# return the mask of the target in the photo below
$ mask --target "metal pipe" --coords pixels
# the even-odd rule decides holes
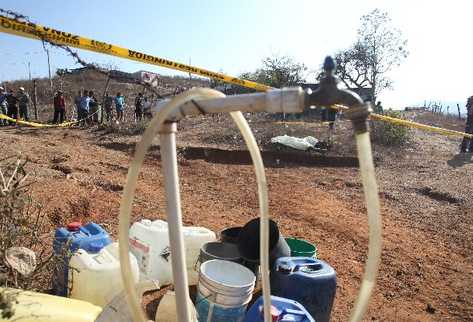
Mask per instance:
[[[307,94],[298,86],[293,88],[287,88],[271,90],[263,93],[257,93],[237,95],[218,98],[214,98],[198,100],[191,100],[181,105],[178,109],[171,112],[167,119],[169,121],[177,121],[187,116],[208,114],[215,113],[226,113],[235,111],[246,112],[292,113],[301,113],[306,107],[307,100],[306,98]],[[153,112],[159,112],[170,100],[163,100],[158,102],[153,108]]]
[[[182,229],[182,219],[177,162],[176,141],[176,137],[177,127],[175,122],[163,124],[159,132],[160,146],[161,156],[163,165],[162,170],[164,177],[164,184],[166,196],[166,210],[169,230],[170,246],[172,250],[172,271],[175,288],[177,308],[177,321],[190,322],[191,318],[188,302],[189,296],[185,255],[185,250]]]

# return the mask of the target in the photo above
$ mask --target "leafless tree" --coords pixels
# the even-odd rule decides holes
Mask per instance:
[[[392,25],[392,21],[387,12],[376,9],[371,12],[361,17],[361,24],[358,30],[358,37],[355,43],[347,49],[336,53],[335,58],[338,67],[336,72],[347,87],[353,87],[357,88],[370,87],[372,92],[372,100],[374,101],[380,92],[385,89],[392,87],[392,80],[388,77],[388,73],[395,67],[399,65],[408,55],[407,46],[407,40],[403,38],[402,32],[397,28]]]
[[[288,56],[279,56],[275,55],[275,56],[263,58],[262,67],[253,72],[245,73],[241,75],[241,78],[251,80],[271,86],[276,88],[280,88],[286,86],[292,86],[297,85],[305,81],[305,72],[307,71],[307,67],[302,63],[297,62],[292,58]]]

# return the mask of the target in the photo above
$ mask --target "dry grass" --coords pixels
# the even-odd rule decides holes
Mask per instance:
[[[0,286],[28,289],[46,289],[51,277],[50,273],[53,255],[49,244],[45,243],[45,236],[50,235],[50,221],[48,217],[43,211],[41,205],[34,200],[28,190],[33,183],[30,179],[26,169],[27,161],[14,158],[8,158],[0,162],[0,279]],[[5,256],[8,249],[19,246],[26,247],[34,252],[36,256],[36,268],[29,274],[24,276],[6,262]]]

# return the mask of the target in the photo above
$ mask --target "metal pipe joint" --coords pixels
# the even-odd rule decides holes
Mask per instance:
[[[323,67],[324,71],[324,74],[320,82],[319,88],[306,96],[308,96],[306,100],[308,105],[306,108],[310,106],[323,106],[344,105],[350,108],[344,113],[352,122],[356,133],[363,133],[368,131],[367,119],[371,111],[370,104],[363,101],[359,95],[349,90],[340,88],[340,79],[335,75],[336,65],[332,57],[328,56],[325,59]]]

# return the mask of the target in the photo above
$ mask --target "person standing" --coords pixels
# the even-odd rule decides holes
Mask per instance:
[[[466,107],[467,109],[467,116],[465,132],[469,134],[473,134],[473,96],[470,96],[467,101]],[[473,153],[473,139],[468,138],[464,137],[460,148],[460,152],[462,153],[466,153],[468,148],[468,152]]]
[[[332,130],[334,129],[334,124],[336,120],[337,114],[337,110],[331,107],[324,107],[322,111],[320,112],[322,113],[321,118],[322,122],[327,122],[329,126],[329,129]]]
[[[23,87],[20,87],[19,90],[18,100],[19,102],[19,110],[20,118],[22,118],[26,121],[30,120],[29,119],[28,114],[28,105],[30,100],[28,95]]]
[[[8,114],[7,105],[8,107],[7,100],[7,94],[3,87],[0,87],[0,114],[7,116]],[[8,123],[7,120],[3,119],[0,119],[0,126],[9,124]]]
[[[80,124],[82,125],[84,125],[89,122],[88,121],[87,119],[89,112],[89,107],[90,99],[86,90],[84,90],[83,94],[81,97],[79,109],[79,116]]]
[[[118,121],[122,122],[124,119],[124,111],[125,103],[124,96],[122,96],[120,92],[118,92],[115,98],[115,104],[117,115],[117,121]]]
[[[113,99],[109,94],[108,92],[105,93],[104,102],[104,108],[106,116],[106,121],[109,122],[111,121],[113,116],[112,113],[112,109]]]
[[[143,116],[144,102],[144,98],[142,93],[139,93],[137,97],[135,99],[135,121],[137,122],[141,121]]]
[[[375,112],[379,114],[383,114],[384,112],[383,105],[382,107],[381,101],[378,101],[375,106]]]
[[[6,98],[7,102],[8,109],[7,109],[9,118],[18,119],[19,114],[18,107],[18,99],[14,94],[13,90],[9,90],[11,91],[8,93]],[[10,124],[13,124],[13,122],[10,122]]]
[[[60,124],[64,122],[65,112],[65,100],[62,91],[58,91],[54,98],[54,116],[53,123],[58,124]]]
[[[80,90],[79,90],[76,97],[74,99],[74,104],[76,108],[77,120],[79,121],[80,119],[80,115],[79,117],[80,111],[80,105],[82,94]]]

